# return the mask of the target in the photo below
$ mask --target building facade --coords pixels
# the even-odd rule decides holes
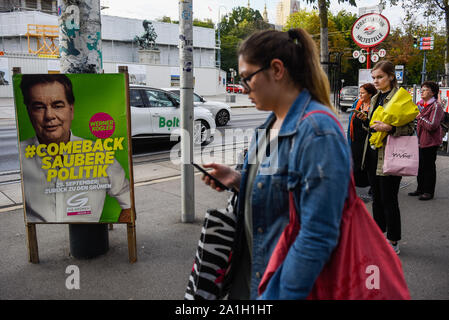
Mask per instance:
[[[276,16],[276,25],[281,28],[286,25],[288,18],[291,14],[296,12],[300,10],[300,6],[299,1],[291,0],[280,0],[277,5]]]
[[[133,40],[135,36],[140,36],[144,33],[143,20],[101,15],[102,29],[102,44],[103,66],[105,72],[117,72],[117,65],[129,65],[128,69],[137,70],[141,73],[146,70],[145,78],[139,77],[141,83],[159,87],[165,87],[179,83],[179,25],[175,24],[153,21],[152,23],[157,36],[156,41],[158,59],[153,63],[141,63],[139,57],[139,49]],[[25,10],[14,11],[14,4],[25,2],[26,6],[30,5],[29,1],[11,1],[11,5],[4,3],[0,17],[0,51],[4,52],[0,59],[7,59],[9,78],[12,67],[21,67],[22,73],[51,72],[58,70],[45,70],[45,65],[55,69],[58,64],[57,58],[44,55],[38,55],[30,52],[36,52],[36,48],[42,47],[42,39],[29,36],[29,25],[58,26],[58,16],[49,12]],[[195,72],[199,75],[195,77],[195,91],[204,95],[212,95],[225,92],[226,73],[216,68],[216,55],[215,30],[210,28],[193,27],[194,64]],[[42,8],[50,8],[49,3],[53,6],[53,2],[41,0],[35,2],[39,3]],[[0,86],[0,97],[5,95],[5,91],[13,92]],[[53,41],[58,45],[58,38]],[[7,63],[3,60],[0,65]]]

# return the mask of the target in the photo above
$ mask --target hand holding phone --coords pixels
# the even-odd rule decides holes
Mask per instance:
[[[197,164],[192,162],[191,164],[201,172],[212,180],[214,181],[215,185],[221,189],[229,191],[238,192],[232,187],[228,187],[215,177],[213,176],[209,173],[203,168]]]

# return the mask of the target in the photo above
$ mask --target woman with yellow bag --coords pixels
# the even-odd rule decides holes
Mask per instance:
[[[402,176],[384,175],[383,167],[386,139],[388,135],[398,136],[407,135],[412,135],[414,131],[414,119],[418,113],[416,105],[410,105],[410,95],[403,89],[398,89],[394,65],[389,61],[379,61],[372,70],[373,84],[379,92],[372,97],[370,110],[367,116],[357,115],[360,119],[364,120],[366,125],[370,127],[370,134],[366,137],[362,162],[367,168],[373,195],[373,202],[372,207],[373,217],[382,231],[387,233],[386,236],[396,253],[399,254],[399,240],[401,240],[401,223],[398,199],[398,193]],[[401,102],[407,99],[407,103]]]

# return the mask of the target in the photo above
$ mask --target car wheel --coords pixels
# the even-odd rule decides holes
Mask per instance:
[[[340,108],[342,112],[346,112],[347,108],[346,106],[341,106],[340,104]]]
[[[215,119],[217,127],[218,126],[225,126],[228,122],[230,120],[230,116],[228,111],[226,110],[220,110],[217,114]]]
[[[193,141],[195,145],[201,145],[203,146],[208,144],[210,139],[210,130],[209,126],[206,121],[202,120],[197,120],[194,122],[193,133]]]

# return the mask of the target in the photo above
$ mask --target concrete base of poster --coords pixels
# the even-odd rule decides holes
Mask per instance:
[[[70,246],[70,251],[72,256],[78,259],[91,259],[106,253],[109,249],[108,228],[108,224],[69,224]]]

